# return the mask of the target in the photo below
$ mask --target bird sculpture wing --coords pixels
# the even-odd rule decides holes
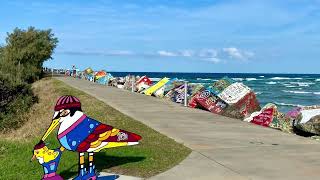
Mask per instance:
[[[126,131],[119,129],[114,128],[111,126],[103,124],[100,124],[84,141],[80,143],[77,149],[78,152],[97,152],[101,150],[101,149],[117,147],[122,146],[126,146],[138,144],[138,142],[141,138],[141,136],[137,135],[137,134]]]

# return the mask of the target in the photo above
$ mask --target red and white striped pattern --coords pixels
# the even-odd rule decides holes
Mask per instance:
[[[61,96],[57,101],[57,102],[54,108],[55,111],[58,111],[62,109],[66,109],[76,107],[81,107],[81,105],[80,101],[77,97],[71,96]]]

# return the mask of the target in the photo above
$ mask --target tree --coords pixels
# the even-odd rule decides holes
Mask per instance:
[[[41,76],[42,68],[43,63],[48,60],[52,58],[52,54],[56,46],[57,46],[58,40],[54,35],[50,29],[46,30],[41,30],[30,27],[26,30],[24,30],[17,28],[11,33],[7,33],[8,37],[6,39],[6,45],[0,50],[0,54],[2,54],[2,60],[0,60],[1,71],[2,75],[6,77],[10,77],[11,81],[18,83],[25,82],[30,83],[36,80]]]
[[[17,28],[11,33],[7,33],[6,44],[0,48],[0,131],[7,129],[17,128],[25,121],[21,114],[27,111],[36,100],[36,98],[32,92],[30,83],[40,78],[42,71],[42,66],[44,62],[52,58],[53,51],[57,45],[58,41],[50,29],[46,30],[39,30],[32,27],[30,27],[26,30],[22,30]]]

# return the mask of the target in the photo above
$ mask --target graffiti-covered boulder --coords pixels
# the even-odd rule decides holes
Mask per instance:
[[[90,67],[84,70],[85,75],[86,74],[92,74],[93,72],[93,71]]]
[[[307,133],[316,134],[316,135],[320,135],[320,106],[307,106],[309,107],[305,107],[301,108],[299,114],[296,118],[294,122],[294,124],[295,128],[296,128]]]
[[[84,80],[85,79],[90,81],[94,81],[94,72],[90,67],[88,68],[83,71]]]
[[[193,96],[189,102],[189,107],[206,109],[207,110],[211,112],[216,114],[220,114],[223,113],[223,112],[228,105],[215,95],[211,93],[211,91],[207,89],[204,89],[200,91],[194,96]]]
[[[96,83],[105,85],[108,83],[108,79],[107,72],[103,70],[99,71],[95,74],[95,82],[98,82]]]
[[[190,93],[188,97],[189,100],[193,98],[191,97],[193,97],[200,91],[204,90],[205,87],[203,85],[199,84],[188,84],[188,87],[190,87]]]
[[[292,130],[292,122],[290,118],[283,113],[279,112],[277,106],[274,104],[268,103],[270,104],[265,105],[260,111],[257,111],[253,113],[248,117],[244,119],[244,121],[253,123],[259,125],[272,128],[279,129],[286,132],[291,132]]]
[[[146,76],[143,76],[139,78],[136,82],[136,91],[139,92],[140,92],[148,88],[152,85],[152,82],[150,78]]]
[[[237,97],[239,100],[235,103],[228,103],[227,102],[228,106],[225,110],[222,115],[239,119],[242,119],[248,116],[252,113],[260,110],[260,106],[255,94],[253,91],[249,91],[245,96],[241,97]]]
[[[163,78],[159,81],[153,85],[149,87],[149,88],[144,91],[143,90],[143,94],[148,95],[150,96],[154,94],[154,92],[155,92],[167,84],[170,80],[169,78],[165,77]]]
[[[189,97],[192,91],[191,86],[187,86],[187,88],[186,88],[186,84],[182,82],[179,83],[176,83],[175,87],[168,92],[165,96],[168,100],[169,99],[174,102],[179,103],[184,103],[185,97],[185,95],[186,95],[188,99],[188,95]],[[185,94],[185,90],[187,89],[187,94],[186,94]]]
[[[132,87],[134,91],[136,91],[135,87],[136,88],[135,84],[137,80],[137,77],[133,75],[129,75],[125,77],[124,78],[124,84],[123,88],[128,90],[132,90]]]
[[[216,82],[211,86],[199,92],[194,96],[190,99],[189,104],[190,107],[197,107],[199,106],[214,113],[222,115],[239,119],[242,119],[248,116],[252,113],[256,111],[260,110],[260,106],[255,94],[251,89],[242,83],[233,81],[233,80],[227,77],[225,77],[220,80]]]

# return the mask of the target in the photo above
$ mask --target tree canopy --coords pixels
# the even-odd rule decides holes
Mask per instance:
[[[50,29],[46,30],[41,30],[30,27],[26,30],[24,30],[17,28],[11,33],[7,33],[6,43],[1,47],[0,45],[0,131],[4,131],[7,129],[17,128],[24,122],[24,118],[22,118],[21,113],[26,112],[36,100],[36,98],[33,94],[30,83],[31,83],[39,79],[42,73],[42,66],[44,62],[52,58],[52,55],[56,46],[57,46],[58,40],[54,35]]]
[[[42,71],[42,66],[44,62],[52,58],[52,55],[56,46],[57,46],[58,40],[54,35],[50,29],[46,30],[41,30],[30,27],[26,30],[24,30],[17,28],[11,33],[7,33],[6,44],[1,48],[0,52],[0,56],[2,56],[0,60],[0,70],[3,77],[9,78],[11,82],[18,83],[25,82],[29,83],[39,79]]]

